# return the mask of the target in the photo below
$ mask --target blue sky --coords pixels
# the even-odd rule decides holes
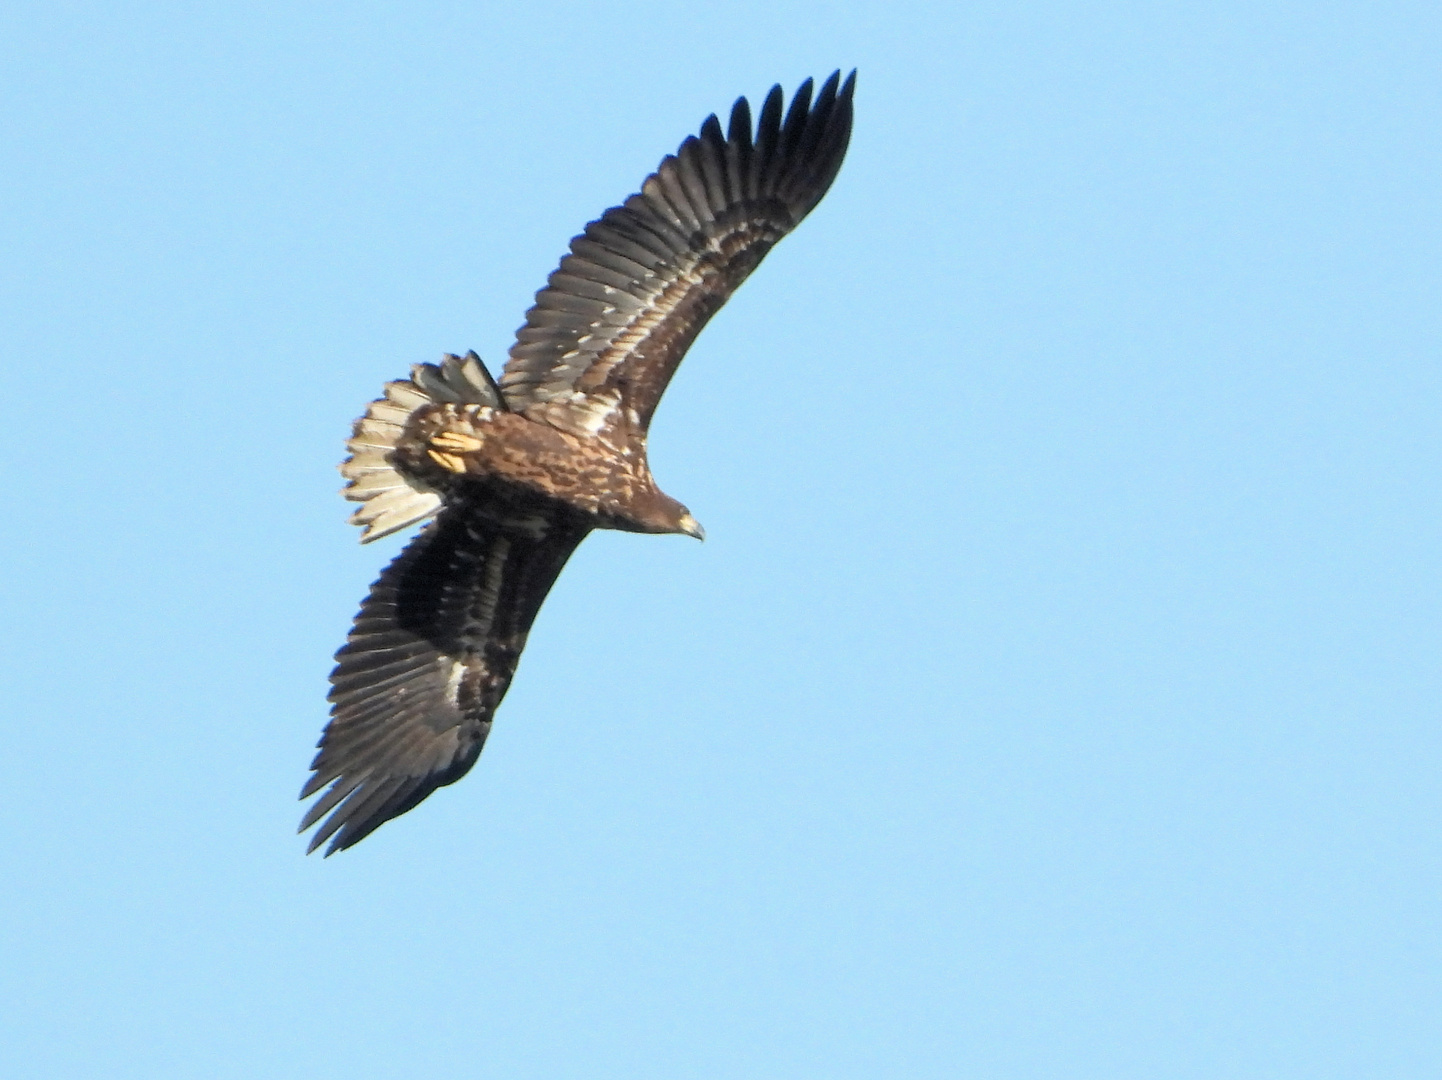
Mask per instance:
[[[8,379],[7,438],[0,842],[0,1072],[24,1077],[1047,1078],[1422,1077],[1440,1075],[1439,486],[1442,12],[1423,3],[764,4],[31,4],[0,12],[0,359]],[[651,444],[657,478],[707,526],[708,541],[598,533],[581,548],[546,604],[484,756],[466,779],[335,859],[302,858],[296,797],[325,715],[326,674],[365,588],[404,538],[359,547],[335,470],[352,418],[411,363],[474,347],[494,367],[567,240],[735,96],[859,66],[853,146],[833,191],[702,334],[658,411]]]

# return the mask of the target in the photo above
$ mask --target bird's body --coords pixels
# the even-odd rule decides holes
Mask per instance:
[[[487,406],[443,404],[417,411],[394,457],[408,475],[425,478],[436,490],[487,487],[499,492],[509,488],[532,491],[595,517],[595,527],[644,532],[685,532],[677,526],[686,513],[657,490],[646,459],[644,438],[616,443],[601,438],[580,436],[519,414],[499,411]]]
[[[824,195],[841,164],[849,138],[854,75],[839,87],[839,73],[829,78],[812,105],[810,80],[798,91],[783,121],[780,87],[770,91],[753,138],[748,104],[738,100],[725,137],[714,116],[643,184],[642,191],[586,227],[529,312],[498,383],[473,353],[413,367],[411,379],[392,382],[357,424],[344,465],[348,497],[363,504],[352,519],[370,540],[434,517],[371,588],[332,674],[332,714],[301,798],[330,787],[303,817],[302,831],[329,814],[309,849],[333,837],[328,853],[349,846],[469,770],[480,752],[541,603],[575,547],[595,528],[703,536],[690,511],[658,488],[647,463],[646,434],[654,408],[693,339],[762,258]]]

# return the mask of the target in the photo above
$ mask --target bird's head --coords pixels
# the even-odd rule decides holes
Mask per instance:
[[[611,517],[614,522],[613,527],[639,532],[666,534],[671,533],[688,535],[704,541],[705,533],[701,525],[684,505],[659,490],[653,490],[638,496],[633,495],[620,513],[605,516]]]
[[[683,509],[683,513],[677,522],[677,531],[684,534],[704,541],[705,537],[704,529],[691,513]]]

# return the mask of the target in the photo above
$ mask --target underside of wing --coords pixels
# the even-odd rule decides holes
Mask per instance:
[[[623,428],[642,437],[664,389],[696,335],[780,238],[796,226],[824,196],[841,165],[850,136],[855,72],[841,85],[838,71],[825,82],[813,103],[810,79],[800,87],[783,117],[783,93],[778,85],[767,95],[753,136],[750,108],[744,97],[735,103],[726,135],[714,115],[643,183],[641,191],[585,227],[531,308],[499,382],[510,408],[577,434],[601,434]]]
[[[555,579],[588,528],[559,508],[552,515],[475,498],[449,505],[385,570],[363,603],[331,678],[331,715],[301,799],[328,789],[303,817],[301,832],[330,814],[309,843],[309,851],[330,840],[327,855],[356,843],[384,822],[408,811],[439,787],[456,781],[474,765],[489,732],[495,710],[508,688],[535,614]]]

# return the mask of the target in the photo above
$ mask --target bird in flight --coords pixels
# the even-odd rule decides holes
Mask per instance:
[[[625,201],[585,227],[535,300],[497,381],[474,352],[412,367],[411,378],[390,383],[355,426],[341,470],[363,543],[428,520],[424,528],[382,573],[363,602],[331,675],[331,715],[300,798],[322,794],[303,816],[301,832],[324,819],[307,852],[330,840],[326,855],[350,846],[468,772],[479,756],[539,608],[571,553],[594,528],[704,537],[688,508],[658,489],[647,463],[647,430],[658,401],[696,335],[772,248],[818,204],[840,168],[852,128],[853,72],[843,83],[834,72],[814,97],[807,79],[786,106],[779,85],[767,94],[754,129],[747,99],[735,102],[725,134],[714,114]]]

